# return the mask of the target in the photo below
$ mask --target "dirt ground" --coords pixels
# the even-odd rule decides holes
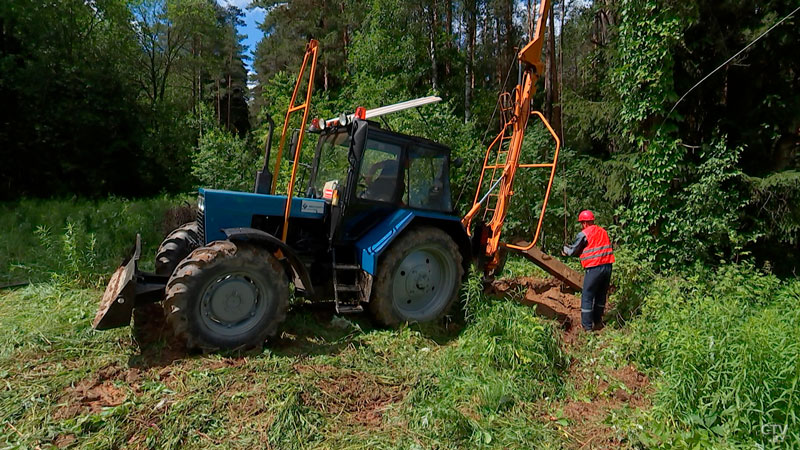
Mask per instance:
[[[575,395],[553,405],[543,406],[544,413],[541,419],[561,429],[575,448],[603,449],[619,447],[622,443],[618,441],[612,428],[606,421],[609,413],[627,406],[634,408],[646,408],[650,406],[649,395],[652,391],[648,377],[629,365],[619,368],[609,367],[607,362],[593,355],[603,347],[590,348],[587,333],[580,327],[580,296],[562,285],[558,280],[541,278],[519,277],[494,281],[486,293],[511,299],[535,308],[537,314],[559,321],[563,328],[563,344],[565,352],[572,358],[566,379]],[[605,311],[611,310],[614,306],[609,302]],[[564,427],[562,418],[568,421]]]
[[[406,394],[407,388],[403,386],[388,383],[373,375],[365,372],[339,369],[331,366],[318,366],[298,364],[294,369],[299,373],[313,373],[315,378],[314,389],[305,390],[300,394],[304,404],[324,412],[338,416],[347,416],[345,422],[356,423],[362,426],[373,428],[381,427],[383,412],[393,404],[401,401]]]
[[[565,331],[570,332],[580,324],[580,298],[571,290],[565,287],[557,280],[550,278],[517,277],[517,278],[502,279],[494,281],[487,292],[489,294],[513,299],[522,303],[536,308],[536,313],[545,317],[558,320],[564,327]],[[610,309],[611,305],[606,308]]]

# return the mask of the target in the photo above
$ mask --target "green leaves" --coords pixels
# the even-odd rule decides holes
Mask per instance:
[[[760,273],[748,265],[728,265],[714,271],[696,266],[695,275],[677,279],[661,278],[652,285],[642,308],[642,315],[630,323],[630,331],[623,346],[642,367],[660,375],[660,384],[656,393],[652,420],[653,425],[675,420],[673,427],[647,427],[666,445],[681,447],[696,445],[714,447],[723,442],[774,447],[774,430],[797,430],[800,417],[800,392],[796,390],[800,352],[797,303],[800,299],[800,285],[795,281],[783,283],[773,276]],[[788,434],[779,436],[784,447],[796,446],[800,435]]]

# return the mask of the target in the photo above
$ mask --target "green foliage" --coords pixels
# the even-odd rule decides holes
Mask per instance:
[[[797,362],[800,357],[800,336],[797,325],[800,321],[797,305],[800,300],[800,285],[795,281],[781,282],[773,276],[760,273],[747,264],[711,270],[696,266],[695,273],[684,278],[660,278],[650,289],[642,308],[642,315],[632,322],[624,344],[635,361],[658,377],[649,445],[660,441],[678,447],[726,442],[746,445],[759,444],[770,448],[776,445],[791,447],[800,444],[800,406],[797,385],[799,377]]]
[[[758,229],[762,230],[768,236],[795,246],[800,240],[800,171],[791,170],[772,173],[764,178],[745,176],[751,195],[750,207],[758,210],[752,219],[759,223]]]
[[[259,167],[259,152],[251,137],[242,138],[216,125],[210,120],[206,120],[196,149],[192,155],[192,172],[202,187],[218,189],[223,189],[245,191],[252,189],[256,171]]]
[[[226,9],[208,0],[108,0],[98,1],[56,0],[43,7],[40,1],[12,0],[0,4],[0,41],[0,102],[4,105],[0,117],[0,176],[3,180],[0,201],[25,196],[49,197],[73,194],[88,196],[109,195],[141,196],[180,191],[191,185],[189,152],[197,137],[184,119],[194,114],[202,102],[214,102],[219,122],[243,134],[249,129],[247,105],[244,99],[246,75],[235,27],[242,11],[234,7]]]
[[[94,234],[86,232],[82,223],[76,224],[67,219],[63,235],[56,238],[52,234],[50,229],[45,226],[38,226],[34,232],[54,265],[53,279],[61,284],[90,285],[98,288],[103,275],[97,273],[97,263],[95,257],[97,239]]]
[[[738,258],[745,244],[753,241],[754,237],[735,225],[744,214],[744,209],[748,202],[741,192],[742,174],[737,166],[739,150],[727,148],[724,137],[703,147],[696,154],[690,154],[680,142],[666,138],[658,138],[646,144],[644,150],[634,159],[633,168],[635,175],[630,182],[630,204],[620,209],[620,221],[626,243],[649,251],[642,256],[663,266],[674,266],[691,262],[699,258],[704,260]]]
[[[676,101],[673,70],[674,59],[673,55],[674,47],[680,44],[685,27],[692,24],[696,13],[691,4],[666,0],[651,0],[645,1],[623,0],[619,7],[620,19],[616,66],[612,79],[621,100],[621,108],[618,117],[622,124],[622,130],[630,142],[634,142],[638,132],[649,132],[648,127],[653,125],[652,118],[663,111],[668,101]]]
[[[429,437],[451,441],[458,447],[505,448],[524,442],[537,445],[546,444],[548,435],[541,426],[524,420],[536,401],[559,393],[558,386],[561,374],[568,364],[568,359],[563,352],[554,326],[532,315],[527,307],[508,301],[493,301],[483,296],[479,301],[468,305],[468,315],[471,322],[460,338],[458,344],[443,350],[437,356],[438,363],[425,368],[419,376],[420,382],[410,395],[407,413],[411,428]]]
[[[132,248],[136,234],[141,232],[143,241],[142,268],[151,267],[152,259],[145,255],[153,255],[165,234],[172,230],[164,230],[164,213],[170,207],[180,203],[181,199],[163,196],[148,200],[135,201],[117,198],[100,201],[79,200],[75,199],[69,201],[24,199],[14,203],[0,203],[0,226],[6,231],[0,235],[0,284],[13,282],[28,281],[38,282],[53,277],[68,284],[72,283],[82,286],[98,286],[108,277]]]

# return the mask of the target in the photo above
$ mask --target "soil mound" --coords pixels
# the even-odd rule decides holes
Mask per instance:
[[[558,320],[568,330],[580,323],[580,297],[569,288],[562,285],[558,280],[551,278],[516,277],[494,281],[487,290],[487,294],[512,299],[529,306],[535,307],[536,313],[545,317]]]

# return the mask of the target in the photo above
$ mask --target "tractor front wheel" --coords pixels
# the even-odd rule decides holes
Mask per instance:
[[[179,263],[194,250],[202,245],[198,223],[194,221],[185,224],[172,231],[163,241],[157,250],[155,264],[155,272],[160,275],[170,276]]]
[[[446,314],[458,296],[460,284],[463,274],[462,257],[456,244],[444,231],[436,228],[424,227],[407,231],[395,241],[382,257],[369,302],[370,311],[377,322],[389,326],[404,322],[428,322],[439,318]]]
[[[170,276],[179,263],[194,250],[202,245],[198,223],[194,221],[184,224],[172,231],[162,242],[157,251],[155,261],[155,274]],[[163,336],[164,326],[164,311],[161,303],[150,303],[136,307],[133,312],[133,321],[132,332],[134,338],[140,346],[144,347],[158,340]]]
[[[267,337],[274,335],[285,318],[288,307],[288,280],[282,266],[270,252],[260,247],[227,241],[216,241],[194,251],[180,263],[168,282],[164,304],[167,322],[171,325],[175,335],[186,344],[187,348],[208,351],[220,349],[245,349],[263,345]]]

